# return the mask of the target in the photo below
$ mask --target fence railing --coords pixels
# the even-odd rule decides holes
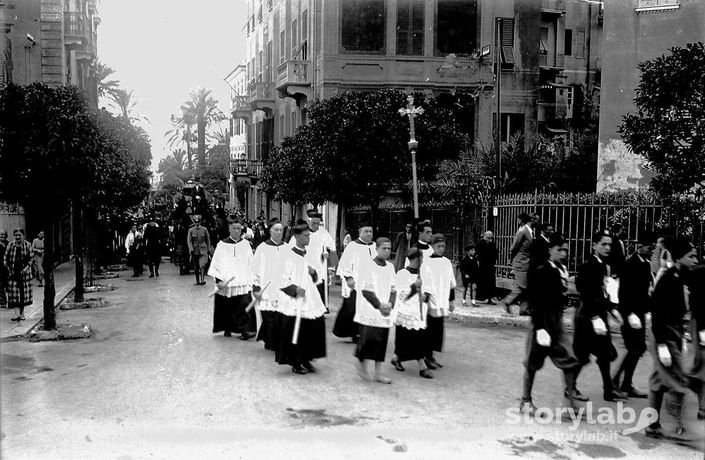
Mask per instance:
[[[518,218],[521,213],[536,213],[539,217],[539,221],[550,224],[567,239],[569,245],[568,268],[570,272],[575,272],[591,253],[591,235],[619,222],[626,226],[627,236],[625,243],[628,252],[635,249],[636,243],[644,232],[655,235],[668,230],[678,234],[674,224],[681,217],[650,194],[538,194],[527,194],[506,195],[496,198],[493,222],[495,241],[499,254],[497,267],[499,276],[506,276],[510,270],[510,250],[514,236],[519,227]],[[701,249],[703,238],[703,222],[696,223],[692,227],[691,237],[696,245]]]

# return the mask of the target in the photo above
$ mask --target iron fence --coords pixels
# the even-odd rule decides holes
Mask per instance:
[[[552,224],[567,240],[569,245],[568,270],[573,274],[591,253],[591,237],[595,232],[610,228],[617,222],[624,224],[628,234],[625,244],[628,252],[633,251],[641,235],[646,232],[652,235],[671,233],[677,235],[684,232],[683,222],[689,222],[687,233],[701,253],[703,249],[703,221],[695,216],[683,216],[661,202],[654,195],[645,193],[615,194],[551,194],[536,193],[528,194],[499,195],[496,199],[494,205],[488,214],[488,226],[493,229],[499,254],[497,269],[499,276],[508,276],[510,269],[510,250],[514,236],[519,227],[518,218],[521,213],[537,213],[540,222]]]

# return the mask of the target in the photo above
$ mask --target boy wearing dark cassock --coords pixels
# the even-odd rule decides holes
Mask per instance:
[[[576,287],[580,295],[581,302],[575,313],[574,322],[575,328],[573,346],[574,353],[582,367],[590,363],[590,355],[594,355],[601,374],[603,385],[603,400],[612,402],[626,399],[626,395],[614,388],[610,371],[610,363],[616,359],[617,353],[612,341],[607,318],[610,313],[618,323],[622,324],[622,318],[615,305],[610,302],[607,296],[606,288],[610,271],[607,261],[610,253],[612,240],[609,232],[599,232],[592,236],[592,247],[593,253],[585,263],[579,267],[576,279]],[[581,398],[586,398],[577,390],[576,395]]]
[[[446,248],[446,240],[442,234],[434,234],[431,240],[432,254],[424,260],[421,266],[421,278],[423,292],[429,305],[427,321],[428,347],[425,359],[426,366],[432,370],[443,367],[433,356],[434,351],[442,352],[444,339],[444,317],[448,316],[450,312],[454,311],[455,289],[456,285],[455,274],[450,260],[444,256]]]
[[[270,221],[269,238],[260,244],[255,251],[253,263],[253,289],[252,294],[256,301],[256,310],[260,318],[256,340],[264,342],[265,350],[275,350],[279,339],[277,316],[277,311],[279,292],[277,287],[281,278],[281,271],[284,255],[288,248],[283,241],[283,225],[276,219]]]
[[[391,241],[386,237],[377,238],[376,245],[377,254],[367,267],[362,267],[358,284],[361,295],[357,296],[356,305],[355,322],[360,324],[360,337],[355,351],[356,363],[360,377],[365,380],[369,380],[367,361],[374,361],[374,381],[387,384],[391,384],[391,379],[381,374],[381,368],[385,358],[389,332],[392,325],[392,319],[390,315],[395,302],[396,293],[394,283],[395,273],[393,264],[387,261],[391,255]]]
[[[363,222],[358,226],[359,238],[348,244],[343,253],[338,264],[337,274],[343,279],[341,292],[343,299],[343,303],[336,317],[333,330],[334,335],[341,338],[351,337],[356,344],[359,336],[359,325],[354,322],[356,303],[356,298],[358,294],[357,284],[361,267],[366,265],[376,254],[373,239],[373,229],[369,223]]]
[[[417,361],[420,376],[429,379],[434,377],[424,361],[427,351],[428,335],[426,331],[427,323],[428,305],[422,293],[422,282],[420,276],[420,267],[423,261],[423,253],[417,247],[411,247],[407,253],[409,264],[397,273],[395,279],[395,285],[397,293],[394,307],[396,328],[395,333],[395,346],[394,355],[391,361],[396,370],[401,372],[406,371],[401,362],[411,360]]]
[[[563,312],[567,302],[567,290],[568,272],[563,263],[567,257],[568,245],[561,235],[552,233],[547,243],[548,260],[533,271],[532,278],[532,285],[529,291],[529,310],[532,321],[526,344],[525,371],[523,381],[523,393],[520,406],[520,412],[534,415],[537,409],[532,400],[532,389],[536,372],[542,368],[546,357],[550,358],[556,367],[563,371],[566,388],[564,393],[572,405],[578,398],[576,390],[576,377],[580,364],[574,354],[563,324]]]
[[[240,340],[247,340],[254,337],[255,321],[245,309],[251,300],[252,280],[252,265],[253,255],[250,243],[242,237],[243,226],[239,219],[230,219],[229,226],[229,236],[218,243],[207,275],[214,278],[218,291],[215,295],[214,310],[213,333],[224,331],[225,337],[230,337],[233,332],[241,333]]]
[[[281,321],[280,338],[275,357],[277,363],[281,365],[291,365],[293,373],[300,374],[313,373],[317,370],[312,366],[311,361],[326,356],[325,322],[324,317],[325,307],[316,286],[317,276],[316,268],[310,266],[305,258],[306,248],[310,239],[310,230],[307,222],[299,219],[293,229],[293,237],[296,241],[295,246],[286,250],[282,265],[282,275],[278,288],[280,292],[278,306]]]
[[[695,266],[697,261],[695,249],[687,239],[679,238],[665,241],[666,248],[672,256],[673,266],[666,270],[655,285],[651,300],[653,345],[652,352],[654,369],[649,382],[649,406],[660,413],[665,394],[667,395],[666,408],[676,421],[675,436],[680,436],[684,433],[683,416],[685,411],[684,400],[690,384],[689,377],[684,370],[683,355],[684,316],[687,310],[684,286],[684,281],[688,271]],[[645,429],[645,434],[650,437],[659,437],[664,436],[658,419]]]
[[[632,379],[639,360],[646,350],[645,315],[649,307],[650,299],[649,295],[653,278],[651,272],[650,260],[652,247],[647,240],[642,239],[638,244],[637,251],[630,256],[625,262],[620,279],[618,295],[619,299],[619,312],[625,320],[621,327],[624,344],[627,351],[613,378],[614,386],[631,398],[646,398],[648,394],[639,390],[633,386]]]

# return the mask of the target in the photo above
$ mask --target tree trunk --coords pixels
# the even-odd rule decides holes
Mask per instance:
[[[189,172],[193,172],[193,163],[192,159],[191,142],[191,133],[190,129],[192,128],[188,124],[187,129],[188,130],[186,134],[187,142],[186,141],[187,147],[187,162],[189,170]]]
[[[56,318],[54,306],[55,296],[55,287],[53,270],[54,252],[54,235],[52,229],[52,219],[49,212],[44,212],[44,224],[42,227],[45,232],[45,245],[43,262],[44,274],[44,295],[43,304],[44,330],[52,330],[56,329]]]
[[[83,256],[83,245],[81,215],[81,200],[79,195],[73,199],[73,220],[74,242],[75,274],[75,278],[74,301],[79,302],[84,302],[84,279]]]
[[[198,137],[198,161],[199,171],[202,173],[206,165],[205,156],[205,133],[206,125],[205,120],[199,119],[197,123]]]

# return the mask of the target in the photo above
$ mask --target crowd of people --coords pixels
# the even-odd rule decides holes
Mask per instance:
[[[42,288],[44,279],[43,263],[44,251],[44,232],[40,231],[31,243],[25,239],[25,231],[21,228],[17,228],[13,231],[14,241],[9,242],[7,230],[0,230],[0,308],[14,308],[15,316],[11,317],[11,321],[25,321],[24,308],[33,304],[32,282],[36,279]]]
[[[341,278],[343,302],[334,321],[332,335],[352,339],[358,375],[364,380],[392,383],[383,370],[390,331],[394,327],[394,351],[389,363],[402,373],[406,362],[415,360],[420,377],[433,379],[433,372],[444,367],[433,354],[443,350],[445,319],[455,308],[456,277],[453,265],[445,255],[446,242],[443,234],[434,234],[430,221],[409,225],[393,241],[384,237],[374,238],[372,225],[359,223],[356,239],[350,238],[337,261],[334,239],[320,224],[322,215],[311,209],[307,220],[298,220],[291,228],[292,239],[286,244],[283,225],[275,218],[268,223],[267,239],[254,248],[244,236],[244,226],[237,217],[229,220],[229,235],[218,242],[207,274],[215,279],[213,332],[264,341],[264,348],[274,351],[274,360],[299,375],[316,372],[313,361],[326,355],[325,315],[328,311],[327,284],[335,273]],[[564,372],[565,396],[573,409],[589,399],[577,389],[580,372],[594,356],[602,377],[604,400],[609,402],[648,397],[650,407],[660,412],[663,400],[676,421],[675,435],[682,435],[685,395],[692,390],[699,396],[698,418],[705,418],[705,280],[692,243],[682,238],[642,236],[630,254],[622,225],[593,235],[591,256],[579,267],[574,281],[581,300],[575,314],[573,340],[562,325],[570,280],[567,265],[568,242],[548,224],[540,225],[535,216],[523,215],[511,250],[515,287],[499,304],[510,314],[512,302],[521,303],[520,312],[531,316],[531,327],[526,343],[521,411],[533,415],[538,411],[531,398],[534,379],[547,357]],[[462,304],[492,301],[495,290],[494,268],[498,257],[492,233],[487,231],[477,245],[466,246],[459,268],[463,287]],[[647,347],[647,328],[650,323],[653,364],[647,392],[634,385],[634,372]],[[686,370],[683,345],[686,335],[684,315],[691,310],[694,366]],[[627,353],[613,366],[619,357],[612,340],[608,317],[620,325]],[[663,436],[658,420],[646,429],[648,436]]]

